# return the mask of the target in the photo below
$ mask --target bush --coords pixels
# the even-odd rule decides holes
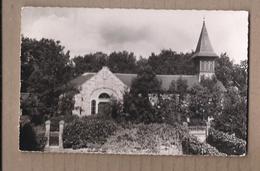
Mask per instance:
[[[219,152],[215,147],[213,147],[206,143],[202,143],[198,141],[195,137],[191,136],[185,136],[182,140],[182,146],[183,154],[196,155],[224,155],[224,154]]]
[[[47,140],[46,136],[45,138],[45,133],[39,133],[41,134],[36,134],[36,138],[37,146],[38,151],[43,151],[45,147]]]
[[[25,123],[24,125],[20,125],[19,143],[19,148],[20,150],[29,151],[40,151],[44,149],[46,143],[46,139],[44,135],[44,133],[37,136],[31,124],[29,123]]]
[[[101,145],[106,142],[106,139],[110,136],[116,131],[117,127],[116,123],[114,121],[110,120],[106,120],[99,118],[91,116],[87,117],[84,117],[80,119],[76,119],[66,125],[65,126],[63,136],[63,142],[64,148],[86,148],[91,147],[94,145]]]
[[[221,152],[225,153],[229,155],[241,155],[246,153],[246,141],[243,140],[238,138],[234,135],[230,135],[226,133],[219,131],[216,130],[212,128],[210,129],[209,130],[209,134],[207,138],[207,142],[218,149]]]
[[[108,140],[102,147],[110,150],[117,153],[134,153],[145,154],[143,153],[171,154],[175,155],[181,153],[181,146],[180,142],[181,136],[180,136],[182,129],[178,129],[178,125],[160,124],[157,123],[147,124],[142,123],[136,124],[129,123],[117,131],[115,135],[108,138]]]
[[[131,121],[135,123],[147,123],[145,124],[152,123],[158,121],[158,118],[156,113],[149,100],[148,95],[147,96],[147,97],[140,94],[139,95],[135,95],[126,92],[124,95],[123,110],[124,113],[119,115],[120,116],[126,116],[124,119]],[[124,115],[125,114],[127,114],[128,115]]]

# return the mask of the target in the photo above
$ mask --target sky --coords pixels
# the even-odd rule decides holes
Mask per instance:
[[[184,10],[162,10],[140,9],[118,9],[84,8],[60,8],[26,7],[22,9],[21,20],[21,33],[24,36],[37,39],[46,38],[60,40],[65,49],[70,51],[70,56],[72,57],[101,51],[108,54],[114,51],[120,51],[125,50],[133,52],[137,58],[141,57],[148,58],[153,51],[156,55],[163,49],[172,49],[173,51],[186,53],[187,52],[195,51],[204,18],[211,43],[215,52],[219,55],[226,52],[231,59],[236,63],[246,59],[248,55],[248,13],[245,11],[218,11]]]

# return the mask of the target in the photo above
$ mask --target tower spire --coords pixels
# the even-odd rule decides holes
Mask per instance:
[[[195,53],[192,58],[203,57],[214,57],[212,58],[218,57],[216,53],[214,51],[211,44],[207,30],[205,21],[205,17],[203,17],[203,23],[200,35],[195,52]]]
[[[212,78],[215,73],[215,60],[218,56],[217,55],[214,51],[211,44],[207,30],[205,22],[205,18],[203,16],[203,22],[201,31],[197,45],[194,55],[192,57],[193,61],[194,59],[196,69],[196,73],[198,74],[199,81],[203,78],[201,77],[208,78]]]

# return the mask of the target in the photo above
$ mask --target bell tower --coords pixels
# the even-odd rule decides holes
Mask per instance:
[[[199,39],[197,45],[196,50],[193,56],[192,55],[192,60],[194,61],[196,69],[196,73],[198,76],[200,81],[202,77],[207,78],[212,78],[215,74],[215,61],[218,56],[214,51],[211,44],[206,27],[205,21],[203,18],[203,23]]]

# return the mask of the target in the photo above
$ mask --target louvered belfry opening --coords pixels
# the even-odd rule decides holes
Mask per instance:
[[[196,68],[196,72],[199,76],[199,81],[203,75],[205,77],[207,78],[212,77],[215,73],[215,60],[218,56],[214,51],[209,36],[206,26],[205,20],[203,20],[203,23],[201,31],[199,38],[194,55],[193,54],[192,58],[194,61]]]

